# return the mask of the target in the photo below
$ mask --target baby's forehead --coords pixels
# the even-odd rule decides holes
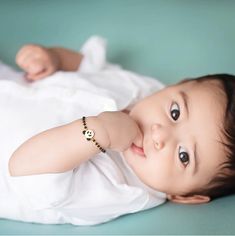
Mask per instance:
[[[197,80],[189,80],[188,82],[180,83],[176,84],[176,92],[182,91],[186,94],[192,110],[196,110],[198,112],[196,113],[201,113],[201,116],[205,117],[206,114],[213,121],[219,120],[219,124],[217,125],[221,125],[224,121],[225,117],[224,117],[227,100],[225,93],[220,82],[216,80],[207,80],[198,82]],[[204,111],[201,109],[204,108]]]
[[[183,91],[189,95],[192,93],[197,93],[198,95],[203,94],[207,94],[213,101],[217,101],[223,106],[220,108],[225,108],[226,102],[226,95],[224,91],[223,87],[220,81],[216,80],[207,80],[201,81],[194,79],[190,79],[188,80],[184,80],[177,83],[168,87],[172,88],[176,92]]]
[[[225,94],[221,86],[220,82],[216,81],[208,81],[198,82],[195,80],[186,82],[180,83],[176,85],[176,91],[184,91],[187,95],[189,104],[188,104],[191,115],[191,128],[197,140],[200,144],[202,157],[211,156],[217,157],[218,163],[225,160],[225,148],[224,144],[225,139],[223,131],[224,131],[225,109],[227,103]],[[211,162],[211,166],[215,168],[217,167],[216,163]],[[207,166],[208,161],[203,163]]]
[[[207,92],[212,92],[216,93],[220,92],[219,96],[220,95],[222,94],[225,95],[224,90],[222,85],[220,81],[216,79],[206,79],[202,80],[196,79],[184,79],[186,80],[182,80],[172,86],[175,86],[181,88],[188,88],[188,87],[201,89],[202,90],[206,89],[210,90]]]

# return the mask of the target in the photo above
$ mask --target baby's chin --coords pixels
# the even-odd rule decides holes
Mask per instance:
[[[133,149],[134,142],[133,144],[132,142],[132,145],[126,149],[126,150],[122,152],[122,154],[125,160],[130,167],[134,168],[134,166],[138,165],[142,165],[144,160],[146,160],[146,156],[141,153],[140,152]]]
[[[128,165],[130,165],[129,161],[130,155],[130,147],[128,148],[122,152],[122,154],[124,158]]]

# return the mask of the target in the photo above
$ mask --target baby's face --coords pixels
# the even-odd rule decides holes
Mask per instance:
[[[140,101],[131,109],[129,114],[139,125],[142,132],[142,136],[137,137],[134,143],[136,146],[143,147],[144,156],[130,148],[123,152],[125,158],[133,170],[144,183],[157,190],[170,194],[182,195],[204,186],[214,177],[219,169],[219,164],[225,161],[225,151],[223,146],[220,142],[222,141],[222,133],[221,135],[224,108],[226,102],[225,97],[219,89],[213,82],[205,82],[201,83],[193,82],[189,82],[168,87]]]

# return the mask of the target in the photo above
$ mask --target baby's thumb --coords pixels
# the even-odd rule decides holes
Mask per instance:
[[[143,133],[140,127],[137,125],[137,133],[135,138],[133,142],[136,143],[134,144],[140,147],[144,146],[143,145]]]

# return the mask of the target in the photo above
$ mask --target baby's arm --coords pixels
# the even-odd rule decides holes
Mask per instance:
[[[16,62],[18,66],[26,72],[26,78],[30,80],[36,80],[41,79],[52,74],[58,70],[67,71],[74,71],[78,70],[78,69],[83,57],[81,53],[64,48],[57,47],[47,48],[39,45],[29,44],[22,47],[19,51],[16,56]]]
[[[34,174],[53,173],[64,172],[76,168],[82,163],[86,161],[96,154],[100,152],[97,146],[91,141],[86,140],[86,139],[82,132],[84,129],[82,120],[79,119],[68,124],[47,130],[34,136],[21,145],[12,155],[9,161],[9,171],[12,176],[30,175]],[[87,128],[95,131],[95,138],[102,148],[106,149],[109,148],[119,151],[123,151],[129,147],[140,131],[134,120],[130,118],[130,116],[122,112],[104,112],[97,116],[88,117],[86,120]]]

